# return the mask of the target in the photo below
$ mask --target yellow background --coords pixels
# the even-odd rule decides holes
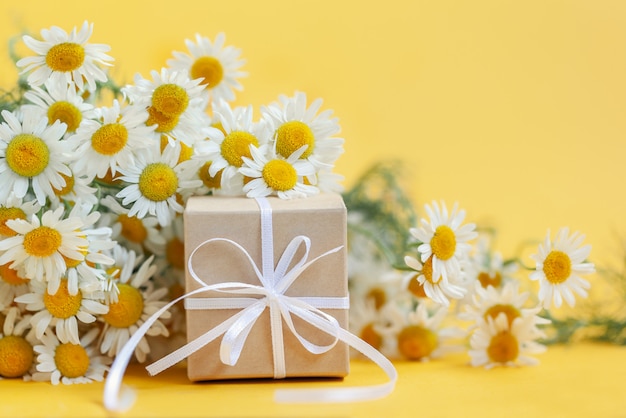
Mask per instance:
[[[340,120],[346,150],[335,170],[345,176],[348,188],[362,171],[377,161],[399,158],[407,165],[407,186],[421,214],[423,204],[433,200],[458,201],[473,222],[488,222],[499,230],[499,248],[509,257],[521,241],[543,239],[549,227],[554,232],[563,225],[583,232],[594,247],[592,258],[599,264],[622,253],[617,237],[626,236],[626,199],[623,192],[626,115],[626,2],[619,0],[480,0],[398,1],[369,2],[333,0],[201,1],[178,0],[44,1],[25,0],[0,2],[0,42],[25,29],[35,33],[54,24],[69,31],[87,19],[95,24],[92,42],[109,44],[116,62],[111,74],[119,83],[130,82],[137,71],[148,79],[150,70],[162,68],[173,51],[186,51],[184,40],[198,33],[213,39],[218,32],[225,32],[228,44],[241,48],[249,76],[243,80],[244,91],[237,96],[237,104],[259,106],[300,89],[311,98],[321,97]],[[10,87],[18,75],[1,47],[0,54],[0,87]]]
[[[196,0],[4,1],[0,2],[0,43],[25,29],[35,33],[54,24],[69,31],[86,19],[96,24],[91,42],[109,44],[116,62],[111,74],[119,83],[130,82],[137,71],[147,78],[150,70],[163,66],[173,50],[186,51],[184,40],[199,33],[210,38],[223,31],[229,44],[241,48],[249,76],[243,80],[245,91],[237,96],[237,104],[259,106],[275,100],[278,95],[302,90],[312,98],[321,97],[340,119],[346,150],[335,170],[345,176],[348,188],[371,163],[397,158],[407,165],[407,187],[421,214],[421,205],[432,200],[458,201],[473,222],[488,222],[499,230],[499,248],[509,257],[521,241],[542,239],[549,227],[554,232],[563,225],[584,232],[593,248],[592,259],[599,265],[612,262],[623,253],[619,238],[626,235],[626,200],[624,196],[626,112],[626,2],[603,0],[384,1],[378,2],[329,0],[201,1]],[[619,388],[589,388],[572,384],[573,376],[555,354],[547,354],[543,365],[531,371],[507,371],[489,375],[464,369],[455,375],[427,374],[430,384],[418,380],[415,401],[406,380],[395,400],[429,416],[438,416],[431,402],[425,412],[421,406],[432,388],[446,409],[465,388],[458,386],[446,393],[451,377],[466,374],[466,387],[477,394],[476,379],[488,379],[485,390],[495,391],[495,399],[484,397],[469,410],[483,416],[499,396],[515,399],[515,384],[505,393],[499,390],[501,374],[523,375],[530,394],[542,396],[545,406],[560,384],[577,396],[557,398],[570,414],[577,410],[568,403],[593,401],[605,408],[616,406],[609,399],[621,399],[621,409],[605,409],[605,416],[624,416],[623,392],[624,370],[616,377],[606,361],[602,367],[581,370],[592,379],[615,382]],[[0,86],[9,89],[18,77],[2,46],[0,50]],[[533,392],[535,373],[545,380],[546,375],[565,373],[565,379],[540,386],[541,393]],[[573,360],[579,364],[606,356],[594,346],[592,353],[581,350]],[[269,409],[269,415],[293,415],[296,409]],[[361,415],[358,409],[337,409],[336,415]],[[612,361],[623,360],[624,350],[611,351]],[[89,407],[99,400],[96,389],[90,389]],[[267,396],[245,392],[249,403]],[[550,416],[559,416],[558,409],[548,409]],[[410,365],[417,375],[422,365]],[[215,402],[215,394],[206,399],[207,404]],[[46,397],[47,405],[55,402],[53,397]],[[171,404],[185,402],[179,396]],[[184,395],[188,388],[174,389]],[[502,413],[507,404],[498,404]]]

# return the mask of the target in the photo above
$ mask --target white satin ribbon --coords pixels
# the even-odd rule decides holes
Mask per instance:
[[[202,286],[172,301],[149,317],[132,336],[116,357],[105,382],[104,405],[108,410],[121,411],[130,408],[134,401],[134,394],[129,389],[120,395],[121,384],[124,372],[137,345],[154,322],[173,305],[184,299],[186,309],[240,309],[242,310],[199,337],[145,368],[153,375],[157,374],[182,360],[223,334],[220,350],[220,359],[224,364],[236,365],[250,331],[267,306],[269,308],[275,379],[286,376],[282,327],[282,321],[308,351],[314,354],[322,354],[333,348],[338,341],[343,341],[369,358],[382,368],[391,380],[387,384],[364,387],[312,390],[277,390],[275,398],[277,402],[347,402],[376,399],[388,395],[393,390],[398,375],[392,363],[375,349],[356,336],[341,328],[336,319],[319,309],[347,309],[349,304],[348,297],[291,297],[283,294],[305,269],[321,258],[341,250],[343,246],[336,247],[307,262],[311,242],[307,236],[297,236],[288,245],[274,270],[272,218],[271,208],[266,198],[256,198],[261,214],[262,272],[258,268],[249,254],[241,245],[229,239],[215,238],[203,242],[191,252],[188,262],[188,270],[191,277]],[[262,286],[236,282],[227,282],[211,285],[204,283],[193,270],[192,260],[199,248],[215,242],[224,242],[234,246],[246,256]],[[328,345],[317,345],[303,337],[293,325],[292,314],[334,338]],[[194,298],[188,297],[210,291],[258,297]],[[305,248],[304,255],[289,269],[298,250],[303,244]]]

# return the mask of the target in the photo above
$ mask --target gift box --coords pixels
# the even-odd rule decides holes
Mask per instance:
[[[331,322],[344,329],[348,329],[348,291],[346,238],[347,230],[346,209],[340,194],[325,193],[304,199],[283,200],[273,197],[263,198],[270,208],[269,223],[262,226],[260,203],[253,198],[204,196],[189,198],[184,212],[186,269],[186,292],[193,295],[186,298],[187,339],[191,342],[233,320],[244,308],[264,297],[273,298],[274,290],[266,291],[260,282],[258,271],[266,272],[262,252],[271,251],[271,267],[292,277],[287,288],[277,291],[282,294],[274,300],[293,298],[297,313],[302,303],[319,303],[322,312],[334,319],[329,321],[318,313],[313,316],[291,315],[287,320],[279,314],[283,308],[276,307],[275,317],[270,315],[270,304],[260,308],[261,313],[247,326],[239,357],[232,366],[220,360],[225,348],[221,337],[204,344],[187,358],[188,377],[193,381],[224,379],[290,377],[344,377],[349,371],[349,346],[313,323]],[[282,351],[283,373],[276,374],[276,350]],[[231,293],[229,283],[238,283],[251,286]],[[193,294],[197,290],[205,286],[226,288]],[[345,307],[339,308],[327,301],[346,300]],[[200,301],[208,301],[210,308],[197,308]],[[284,254],[290,251],[292,258],[286,267]],[[240,321],[232,327],[242,326]],[[318,347],[333,347],[322,350]]]

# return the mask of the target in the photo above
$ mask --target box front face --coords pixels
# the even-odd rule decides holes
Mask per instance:
[[[289,296],[347,297],[346,232],[346,210],[339,195],[322,195],[311,198],[288,201],[271,198],[275,265],[290,241],[298,235],[308,236],[312,241],[308,261],[335,247],[344,246],[341,250],[318,260],[304,271],[285,293]],[[220,237],[231,240],[244,247],[261,271],[261,232],[260,213],[257,203],[252,199],[238,198],[200,197],[190,199],[185,212],[185,250],[187,259],[192,251],[206,240]],[[251,330],[236,366],[226,366],[219,359],[220,337],[189,357],[188,362],[188,376],[192,380],[230,379],[235,378],[274,377],[269,315],[267,307]],[[229,243],[218,241],[203,246],[193,255],[192,265],[197,276],[207,284],[237,282],[261,285],[245,255]],[[283,323],[285,357],[287,376],[344,376],[348,373],[349,359],[348,347],[342,342],[325,354],[317,355],[309,353]],[[198,337],[238,313],[239,309],[187,310],[187,333],[190,341]],[[295,317],[294,324],[302,336],[319,345],[329,344],[332,340],[328,335]],[[348,327],[348,310],[324,310],[336,318],[343,329]],[[187,292],[200,287],[187,271]],[[294,259],[299,260],[305,252],[300,248]],[[212,292],[210,296],[230,297],[224,293]],[[199,298],[208,296],[200,293]]]

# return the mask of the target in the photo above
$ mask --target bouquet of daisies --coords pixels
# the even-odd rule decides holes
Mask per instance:
[[[68,33],[57,26],[42,30],[40,40],[25,34],[22,41],[34,54],[17,60],[26,87],[15,100],[4,102],[0,122],[0,376],[68,384],[102,380],[112,359],[148,317],[181,292],[184,269],[182,214],[186,200],[193,195],[238,195],[252,197],[275,195],[284,199],[304,197],[326,191],[341,192],[341,177],[333,172],[334,163],[344,150],[338,123],[331,110],[323,110],[320,98],[309,103],[305,94],[297,91],[292,97],[280,96],[276,102],[261,107],[260,118],[256,118],[251,107],[233,106],[236,91],[242,88],[238,80],[245,75],[239,49],[226,45],[223,33],[213,41],[199,35],[185,42],[189,52],[174,52],[166,67],[150,73],[149,79],[137,74],[132,83],[118,89],[106,73],[113,60],[107,45],[88,43],[94,26],[87,22]],[[156,320],[135,351],[136,361],[143,362],[151,353],[151,340],[183,333],[182,317],[176,309]],[[115,96],[103,104],[103,91],[112,86]]]

